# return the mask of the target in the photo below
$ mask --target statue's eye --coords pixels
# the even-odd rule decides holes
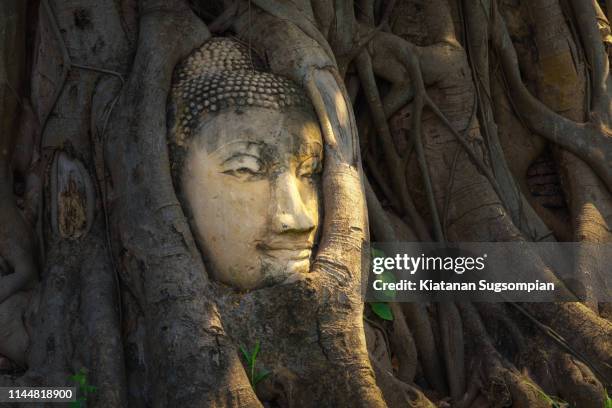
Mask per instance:
[[[231,157],[223,162],[223,168],[222,173],[245,179],[261,175],[263,171],[263,167],[259,158],[252,155],[240,154]]]
[[[320,173],[322,169],[321,160],[317,157],[313,156],[303,161],[299,166],[297,172],[297,176],[305,178],[311,178]]]
[[[232,170],[236,173],[246,175],[253,175],[257,174],[257,172],[249,168],[245,167],[241,167],[241,168],[234,170]]]

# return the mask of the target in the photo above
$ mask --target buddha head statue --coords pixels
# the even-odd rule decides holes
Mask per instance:
[[[301,88],[288,79],[264,71],[262,63],[252,57],[246,47],[233,39],[216,38],[208,41],[178,65],[175,71],[168,109],[168,139],[174,185],[210,274],[216,280],[241,290],[254,289],[282,282],[292,274],[309,272],[319,224],[320,173],[322,168],[323,148],[319,124],[309,100]]]

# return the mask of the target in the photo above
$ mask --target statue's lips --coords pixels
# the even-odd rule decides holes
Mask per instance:
[[[302,244],[304,245],[293,246],[285,245],[287,246],[278,247],[264,246],[260,247],[263,253],[273,258],[281,260],[287,260],[296,261],[308,259],[310,257],[312,250],[312,245],[308,244]]]

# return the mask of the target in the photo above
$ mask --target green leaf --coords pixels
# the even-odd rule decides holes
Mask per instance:
[[[248,365],[249,364],[250,366],[251,362],[251,357],[247,350],[242,346],[240,346],[240,349]]]
[[[246,361],[249,374],[248,376],[252,386],[255,387],[257,383],[267,377],[270,373],[264,370],[257,372],[255,368],[257,356],[261,350],[261,342],[257,341],[254,348],[252,354],[243,346],[239,347]]]
[[[612,398],[607,394],[607,390],[605,395],[606,397],[605,404],[605,408],[612,408]]]
[[[253,364],[255,363],[258,352],[259,354],[260,348],[260,341],[257,341],[253,352],[252,355],[252,360]]]
[[[391,321],[394,319],[392,311],[388,303],[376,302],[372,303],[369,303],[371,308],[374,313],[382,319],[384,320]]]
[[[264,369],[257,374],[253,380],[253,384],[251,385],[255,386],[261,381],[267,377],[271,374],[270,372]]]

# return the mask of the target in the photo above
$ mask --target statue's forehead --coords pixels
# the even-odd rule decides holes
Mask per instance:
[[[313,140],[296,136],[290,142],[283,146],[278,144],[263,140],[255,140],[241,139],[229,141],[218,146],[213,150],[207,150],[208,155],[218,155],[222,156],[240,153],[244,153],[260,157],[264,157],[268,155],[289,154],[300,157],[321,156],[323,151],[321,143],[317,140]]]
[[[300,114],[285,112],[280,112],[264,109],[254,109],[239,113],[232,112],[222,113],[202,123],[195,132],[194,142],[198,146],[204,147],[209,154],[214,152],[221,153],[225,150],[259,152],[263,150],[281,152],[288,152],[299,155],[316,154],[321,154],[322,148],[321,134],[315,119],[304,113]]]

